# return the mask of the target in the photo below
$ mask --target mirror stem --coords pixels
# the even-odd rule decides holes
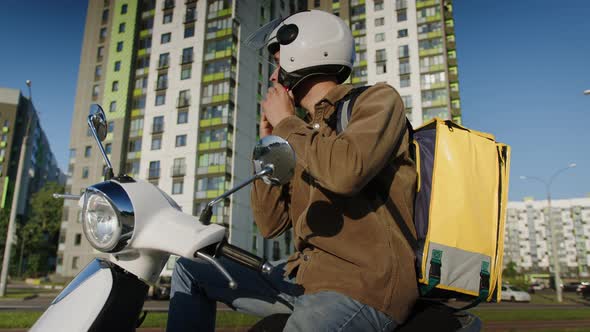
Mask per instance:
[[[203,224],[206,225],[210,224],[210,220],[212,216],[212,206],[223,200],[235,192],[241,189],[255,180],[260,178],[263,176],[272,174],[274,170],[274,165],[268,165],[262,170],[240,184],[221,195],[210,202],[206,206],[202,211],[199,217],[199,221]]]

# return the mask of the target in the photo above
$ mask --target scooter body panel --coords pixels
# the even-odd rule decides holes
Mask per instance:
[[[116,265],[103,259],[95,259],[61,292],[35,324],[30,331],[132,331],[135,327],[144,302],[148,287],[144,282],[126,272]]]

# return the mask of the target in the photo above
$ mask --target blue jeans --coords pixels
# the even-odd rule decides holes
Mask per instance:
[[[263,317],[275,314],[290,314],[283,331],[391,331],[398,325],[388,315],[339,293],[327,291],[305,295],[301,286],[296,284],[293,279],[283,277],[285,262],[278,262],[270,275],[262,275],[227,259],[222,258],[218,260],[238,283],[236,291],[229,288],[227,280],[210,264],[202,260],[196,261],[180,258],[176,263],[172,278],[171,295],[167,327],[167,331],[215,331],[216,302],[220,301],[240,312]]]

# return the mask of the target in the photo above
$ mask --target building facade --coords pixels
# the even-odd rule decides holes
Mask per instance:
[[[452,120],[461,124],[461,109],[452,0],[351,0],[347,1],[331,0],[308,0],[308,7],[332,12],[349,23],[355,40],[356,58],[350,82],[356,85],[365,85],[386,82],[398,90],[404,101],[408,118],[415,127],[435,117]]]
[[[551,244],[551,234],[549,222],[549,212],[546,200],[538,201],[529,199],[521,202],[509,202],[507,213],[504,246],[504,266],[511,262],[515,263],[518,270],[522,272],[536,273],[553,271],[553,262]],[[551,200],[551,214],[555,227],[561,276],[575,278],[590,276],[590,198],[574,198],[576,199]]]
[[[236,184],[248,178],[252,174],[251,154],[258,137],[257,127],[262,96],[268,85],[268,77],[272,70],[266,50],[258,51],[242,45],[242,41],[262,25],[279,15],[284,17],[306,6],[302,1],[162,0],[89,0],[72,125],[67,186],[67,192],[78,193],[91,184],[101,181],[104,162],[86,126],[86,119],[91,103],[101,104],[108,118],[108,133],[103,145],[116,171],[149,181],[168,193],[187,213],[198,215],[205,204]],[[258,236],[249,205],[249,190],[243,190],[215,206],[212,222],[228,225],[230,242],[260,255],[282,256],[289,254],[291,246],[284,236],[269,242]],[[65,203],[58,255],[57,273],[72,277],[93,258],[102,254],[93,249],[83,236],[80,210],[73,200]]]
[[[0,88],[0,123],[2,127],[0,135],[0,185],[2,189],[0,200],[0,208],[10,210],[12,202],[23,139],[28,135],[28,141],[20,187],[19,202],[17,209],[17,216],[28,216],[30,200],[33,194],[40,190],[47,182],[55,182],[63,185],[65,181],[65,176],[59,168],[55,157],[51,150],[48,140],[42,128],[33,104],[30,99],[25,97],[17,89]]]

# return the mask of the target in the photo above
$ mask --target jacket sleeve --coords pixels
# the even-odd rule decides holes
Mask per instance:
[[[364,91],[356,100],[348,127],[340,135],[323,136],[311,126],[295,116],[290,116],[279,123],[273,130],[273,134],[283,137],[291,144],[295,151],[297,160],[312,176],[319,185],[335,193],[345,195],[353,195],[360,191],[385,165],[389,159],[393,157],[394,150],[406,129],[405,114],[403,104],[399,95],[391,86],[384,84],[378,84]]]
[[[260,181],[255,181],[252,187],[251,196],[251,205],[255,222],[262,236],[266,238],[273,238],[280,235],[291,226],[291,221],[289,215],[288,204],[289,200],[288,195],[289,184],[281,186],[272,186]]]

